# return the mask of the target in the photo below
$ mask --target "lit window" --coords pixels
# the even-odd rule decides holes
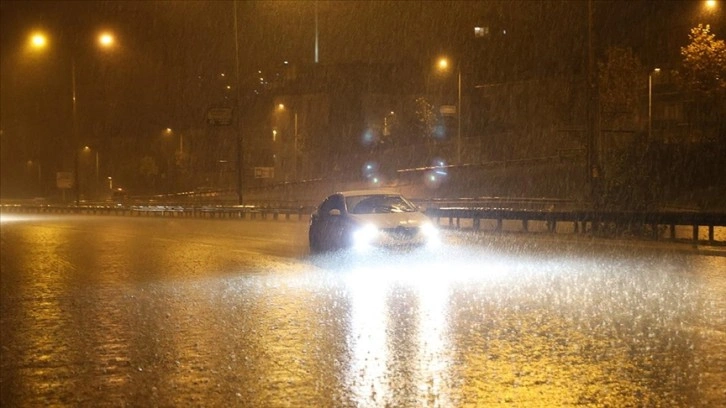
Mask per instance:
[[[477,26],[478,27],[474,27],[474,33],[475,37],[479,37],[477,38],[488,36],[489,34],[489,27],[485,27]]]

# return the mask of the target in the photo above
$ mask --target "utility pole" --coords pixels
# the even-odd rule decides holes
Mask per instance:
[[[596,136],[596,101],[595,82],[594,61],[593,38],[593,0],[588,0],[588,50],[587,73],[586,96],[587,100],[586,104],[587,136],[587,163],[586,167],[588,184],[593,205],[597,206],[600,199],[599,195],[600,193],[596,185],[601,182],[601,176],[598,163],[598,144]]]
[[[316,0],[315,3],[315,41],[314,56],[314,60],[315,64],[319,63],[319,35],[318,14],[318,1]]]
[[[237,196],[239,205],[243,205],[243,192],[244,184],[243,177],[244,173],[243,168],[244,163],[243,156],[243,134],[241,128],[241,121],[240,117],[242,113],[242,108],[240,88],[239,57],[238,21],[237,14],[237,1],[233,1],[234,13],[234,34],[235,54],[236,98],[235,127],[237,143]]]

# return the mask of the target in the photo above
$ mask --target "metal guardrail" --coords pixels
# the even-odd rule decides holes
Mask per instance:
[[[712,244],[719,242],[726,243],[715,239],[714,231],[716,227],[726,227],[726,213],[678,212],[641,212],[576,210],[566,211],[542,210],[498,209],[460,207],[427,208],[426,214],[441,223],[441,218],[448,218],[450,226],[455,226],[459,228],[461,219],[472,219],[472,228],[479,231],[482,220],[494,220],[496,224],[495,231],[501,231],[504,220],[512,220],[521,221],[523,231],[528,232],[529,228],[528,221],[542,221],[546,223],[548,232],[555,232],[558,222],[573,222],[575,233],[590,231],[596,234],[603,230],[641,228],[646,227],[650,228],[650,237],[656,240],[660,238],[660,227],[664,226],[669,229],[669,236],[670,240],[676,240],[675,231],[677,226],[692,226],[692,242],[699,243],[699,227],[708,227],[708,242]]]
[[[676,226],[688,226],[692,228],[691,243],[699,244],[699,227],[708,227],[708,244],[726,245],[726,239],[717,239],[714,232],[716,227],[726,227],[726,213],[675,211],[644,212],[573,210],[492,208],[463,206],[451,207],[439,207],[433,206],[423,211],[440,225],[442,219],[448,219],[448,227],[461,228],[461,219],[470,220],[473,230],[481,230],[481,221],[490,220],[495,222],[494,231],[501,232],[504,221],[520,221],[522,232],[530,232],[529,221],[545,222],[547,232],[555,233],[558,223],[572,223],[575,233],[591,233],[595,235],[607,235],[610,231],[638,229],[643,238],[659,239],[664,228],[669,230],[668,238],[676,242]],[[263,220],[286,220],[307,221],[314,208],[301,206],[291,208],[272,208],[252,206],[214,206],[144,205],[123,206],[115,205],[94,205],[80,206],[7,204],[0,206],[0,211],[10,213],[89,214],[127,216],[150,216]]]
[[[135,205],[131,206],[105,205],[72,206],[58,205],[2,205],[0,210],[9,213],[32,213],[65,214],[109,215],[124,216],[156,216],[202,218],[255,219],[270,219],[274,220],[281,219],[307,220],[312,210],[304,207],[290,208],[271,208],[247,206],[191,206],[169,205]]]

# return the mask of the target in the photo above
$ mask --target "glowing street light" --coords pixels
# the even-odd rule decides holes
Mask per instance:
[[[183,154],[183,134],[179,133],[179,155]],[[163,131],[165,136],[174,136],[174,130],[168,127]]]
[[[456,146],[457,156],[457,164],[461,165],[461,151],[462,147],[461,132],[461,90],[461,68],[459,63],[457,63],[457,104],[456,108],[457,116],[457,142]],[[439,71],[446,72],[449,70],[449,66],[450,64],[447,58],[442,57],[438,60],[437,65]]]
[[[705,7],[710,10],[712,10],[716,8],[718,4],[719,3],[715,0],[706,0],[704,3]]]
[[[74,184],[76,200],[77,205],[80,199],[80,193],[78,171],[79,152],[76,144],[79,142],[78,133],[77,102],[76,75],[76,67],[75,54],[71,52],[71,88],[73,136],[73,145],[75,166],[74,179]],[[49,41],[47,36],[41,32],[33,32],[30,37],[30,46],[38,50],[47,48]],[[98,37],[98,41],[101,48],[107,49],[112,47],[115,43],[115,38],[110,32],[103,32]]]
[[[95,184],[94,191],[98,189],[99,183],[99,153],[97,149],[92,149],[92,148],[88,146],[84,146],[82,150],[85,153],[89,153],[92,151],[96,152],[95,153]]]
[[[113,46],[115,42],[115,39],[113,35],[109,33],[105,32],[99,35],[98,40],[99,43],[102,47],[107,48]]]
[[[649,73],[648,80],[648,135],[649,143],[652,139],[652,82],[653,74],[656,74],[660,72],[660,68],[655,68]]]
[[[444,71],[447,70],[448,70],[449,62],[446,58],[441,58],[440,60],[439,58],[438,65],[437,63],[439,69]]]
[[[297,110],[293,108],[289,108],[283,103],[279,103],[277,106],[277,110],[280,112],[284,112],[291,109],[293,116],[293,161],[294,177],[298,177],[298,119],[298,115]],[[277,132],[273,129],[273,142],[276,137]]]
[[[32,47],[36,49],[42,49],[46,47],[48,42],[47,38],[44,33],[37,32],[33,34],[32,34],[29,41],[31,46]]]

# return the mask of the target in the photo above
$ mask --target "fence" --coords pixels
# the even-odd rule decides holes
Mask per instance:
[[[598,211],[584,210],[554,210],[549,206],[539,206],[548,208],[520,209],[461,207],[438,207],[429,202],[425,213],[440,225],[447,219],[449,228],[470,228],[477,231],[482,230],[482,223],[488,221],[493,224],[492,232],[504,232],[504,222],[517,222],[521,232],[535,232],[530,228],[534,221],[544,226],[544,232],[557,233],[558,227],[564,223],[569,224],[573,233],[578,234],[589,233],[602,236],[615,236],[627,231],[642,238],[679,240],[676,233],[677,227],[686,227],[692,230],[689,241],[696,245],[703,240],[713,245],[726,245],[726,213],[710,213],[681,211],[651,212]],[[286,220],[307,221],[314,208],[307,206],[300,206],[289,208],[269,208],[253,206],[171,206],[167,205],[107,206],[100,205],[76,206],[50,205],[17,205],[3,205],[0,209],[5,213],[91,214],[105,215],[213,218],[259,220]],[[706,239],[700,239],[702,227],[707,231]]]

